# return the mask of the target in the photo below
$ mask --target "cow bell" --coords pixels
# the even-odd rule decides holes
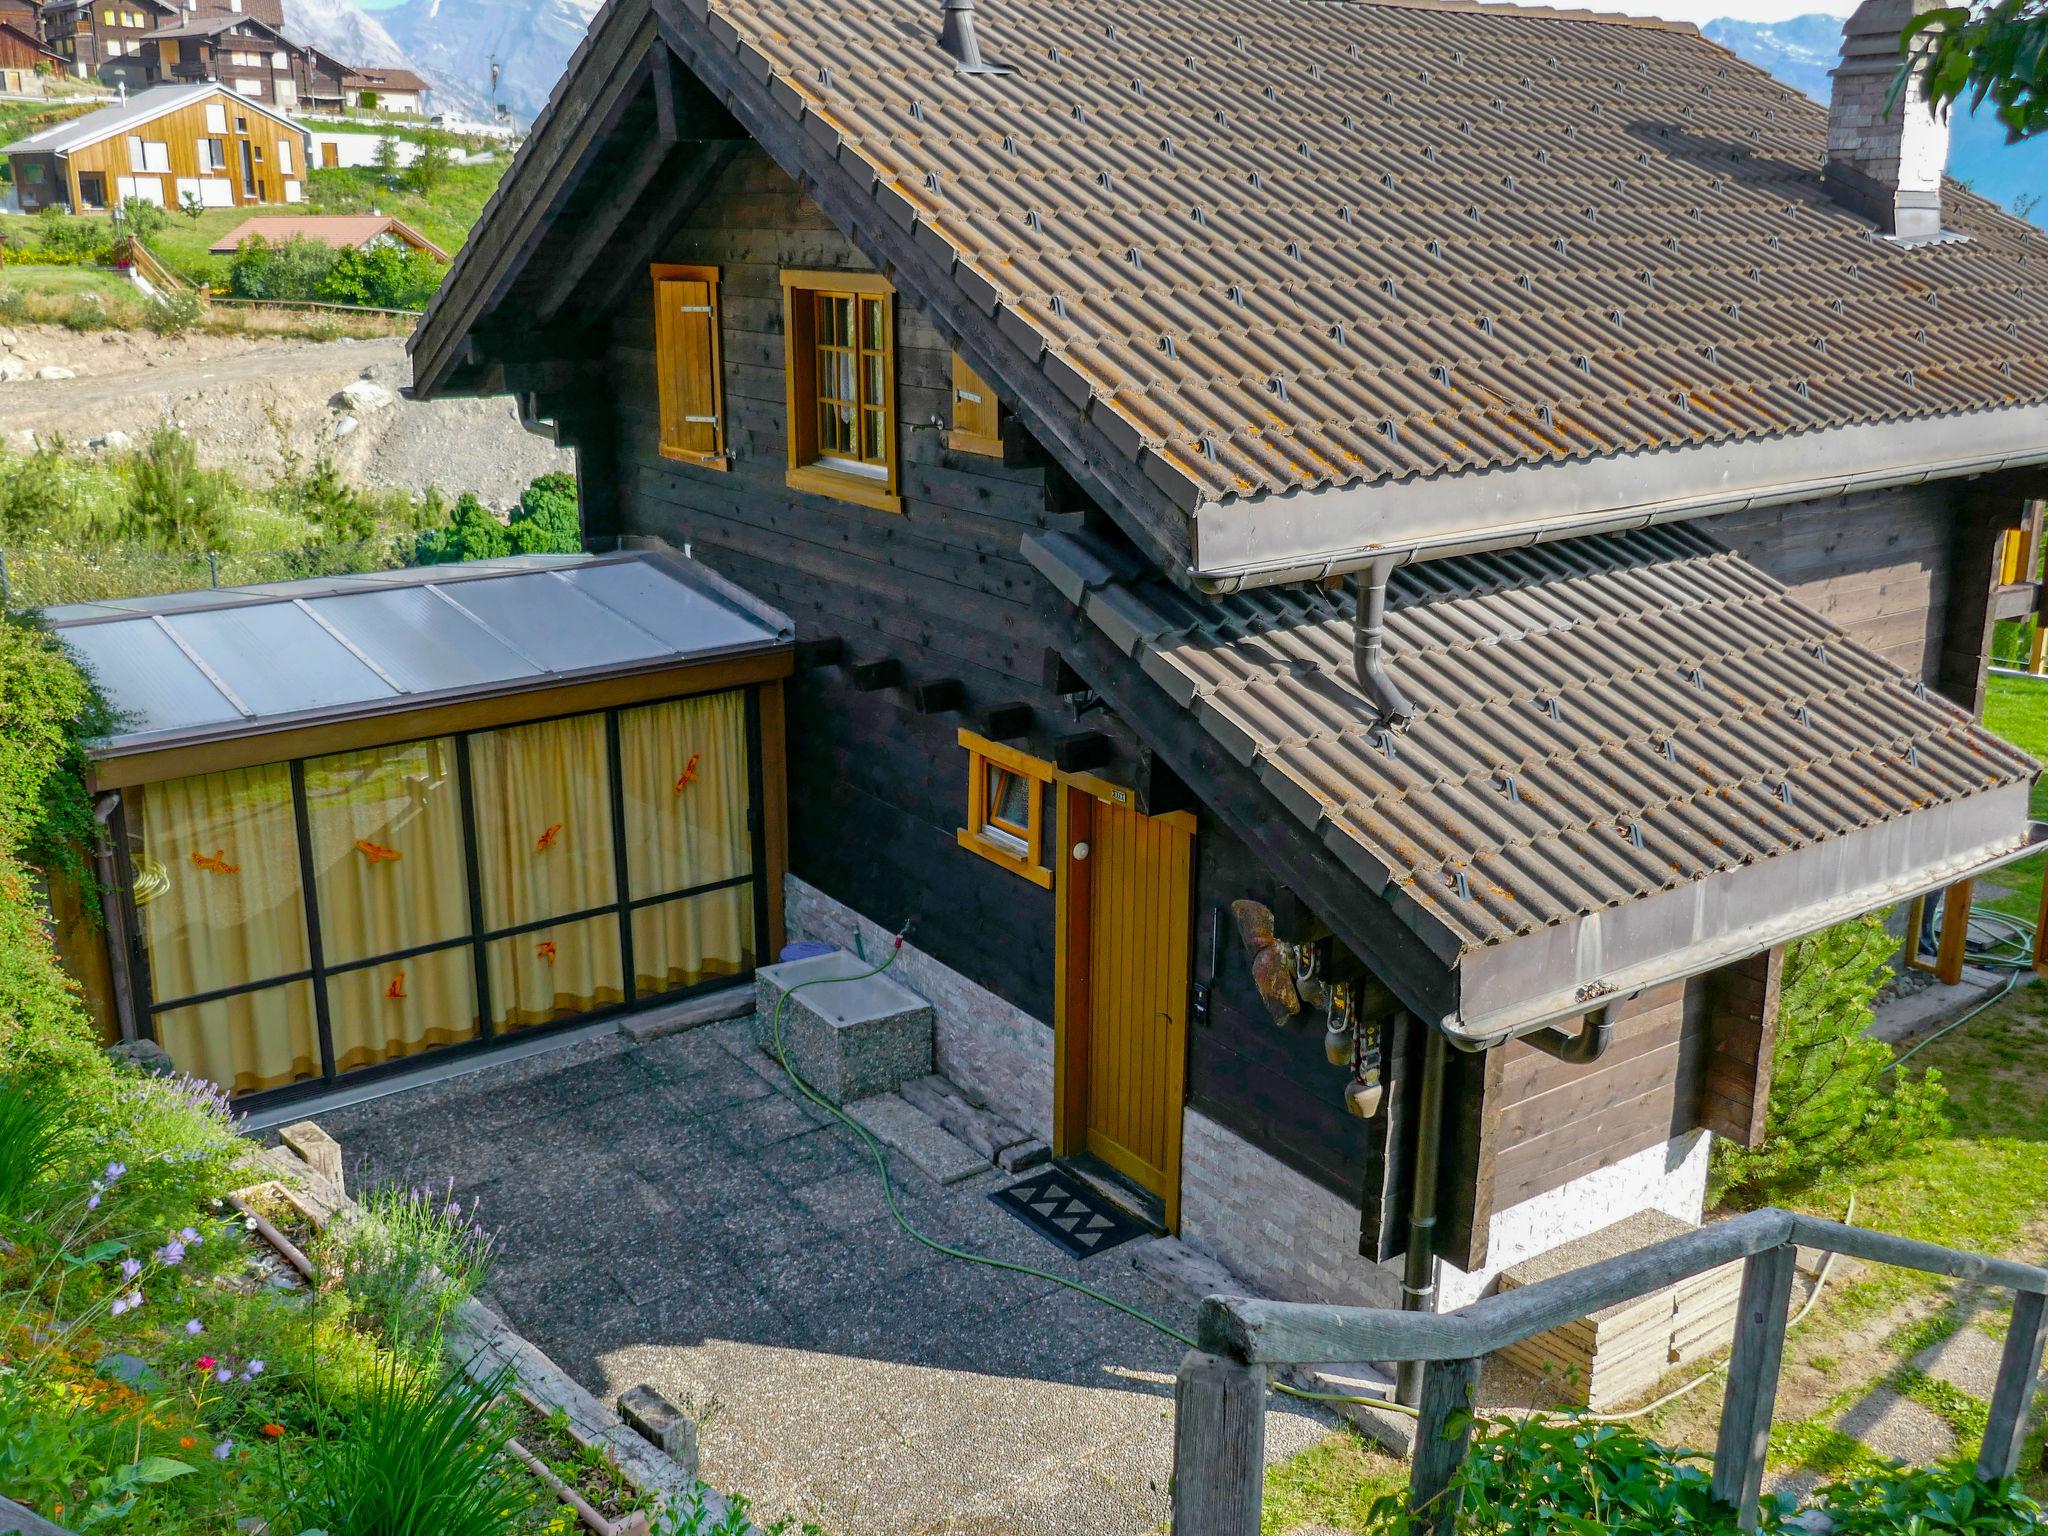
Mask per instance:
[[[1333,1066],[1346,1066],[1351,1063],[1354,1047],[1350,1027],[1333,1025],[1326,1029],[1324,1042],[1327,1061]]]
[[[1384,1098],[1384,1086],[1378,1082],[1367,1083],[1354,1080],[1346,1084],[1345,1093],[1345,1107],[1350,1114],[1362,1120],[1369,1120],[1376,1117]]]

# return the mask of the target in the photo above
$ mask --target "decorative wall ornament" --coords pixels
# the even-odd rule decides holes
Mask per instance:
[[[564,823],[556,823],[549,826],[535,841],[535,852],[545,852],[555,846],[563,829]]]
[[[674,792],[680,796],[697,778],[702,753],[692,753],[683,771],[675,782]]]
[[[380,862],[395,861],[402,857],[401,851],[379,844],[367,839],[357,839],[353,846],[363,854],[369,863],[373,866]]]
[[[196,868],[220,875],[229,876],[239,873],[239,865],[227,861],[224,849],[217,849],[211,856],[194,851],[191,855],[191,859]]]
[[[551,940],[543,940],[536,944],[535,951],[537,957],[551,965],[555,963],[557,956],[557,947],[555,942]]]
[[[385,991],[384,995],[387,1000],[407,1000],[407,993],[405,987],[405,972],[401,970],[392,974],[392,978]]]

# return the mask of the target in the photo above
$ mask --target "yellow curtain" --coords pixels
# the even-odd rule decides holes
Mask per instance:
[[[753,864],[749,828],[749,760],[744,691],[731,691],[622,711],[620,718],[620,749],[630,891],[636,899],[709,884],[749,873]]]
[[[752,883],[635,909],[632,918],[636,987],[640,997],[678,990],[749,970],[754,962],[754,887]]]
[[[312,983],[302,981],[157,1013],[153,1020],[159,1041],[180,1069],[210,1080],[238,1095],[275,1088],[318,1077],[321,1069]]]
[[[455,748],[451,740],[439,739],[338,754],[306,763],[309,833],[325,962],[333,966],[466,935],[470,931],[467,878]],[[386,963],[331,978],[327,995],[337,1071],[345,1071],[474,1037],[477,1031],[472,959],[466,949]]]
[[[475,1038],[479,1031],[471,949],[465,946],[375,964],[328,977],[328,1003],[337,1074]]]
[[[595,715],[535,723],[472,736],[470,758],[485,922],[490,929],[503,928],[617,902],[613,857],[610,788],[603,717]]]
[[[495,1029],[507,1032],[546,1023],[624,1001],[618,918],[608,915],[579,922],[551,926],[492,941],[487,947],[489,981]]]
[[[129,791],[131,815],[139,800],[140,844],[135,853],[138,903],[149,961],[153,999],[166,1001],[305,970],[309,965],[295,821],[288,769],[281,763],[172,781]]]

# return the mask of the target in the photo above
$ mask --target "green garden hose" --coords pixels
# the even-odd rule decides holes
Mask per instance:
[[[866,1128],[810,1086],[789,1060],[783,1043],[782,1012],[790,997],[804,988],[831,983],[863,980],[882,974],[895,963],[905,940],[898,934],[886,958],[869,969],[846,976],[817,977],[797,983],[782,992],[771,1015],[772,1054],[794,1086],[808,1100],[831,1115],[860,1139],[876,1163],[889,1212],[896,1225],[911,1238],[945,1257],[1043,1280],[1080,1294],[1129,1317],[1190,1348],[1199,1348],[1196,1340],[1166,1322],[1086,1284],[1032,1266],[977,1253],[947,1244],[925,1233],[908,1220],[899,1206],[883,1147]],[[1386,1398],[1316,1393],[1273,1382],[1272,1390],[1297,1399],[1343,1405],[1362,1405],[1416,1417],[1416,1410]]]

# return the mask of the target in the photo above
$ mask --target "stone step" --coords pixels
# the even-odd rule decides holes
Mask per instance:
[[[1393,1400],[1395,1381],[1383,1366],[1367,1363],[1332,1363],[1283,1367],[1277,1375],[1301,1391],[1338,1397]],[[1391,1454],[1405,1459],[1413,1449],[1416,1422],[1412,1417],[1361,1403],[1342,1402],[1322,1404],[1350,1422],[1362,1433]]]
[[[954,1136],[976,1149],[989,1161],[1013,1172],[1044,1160],[1043,1144],[970,1098],[945,1077],[934,1074],[904,1082],[900,1090],[903,1097],[930,1116]]]
[[[756,972],[755,1040],[772,1053],[775,1010],[786,994],[789,1000],[781,1009],[781,1042],[792,1066],[823,1096],[840,1105],[898,1090],[904,1082],[932,1072],[934,1011],[923,999],[889,977],[865,975],[873,967],[845,951],[763,967]]]
[[[883,1143],[897,1149],[935,1181],[943,1185],[955,1183],[990,1170],[990,1161],[974,1148],[952,1136],[944,1127],[897,1093],[872,1096],[844,1106],[847,1114]]]

